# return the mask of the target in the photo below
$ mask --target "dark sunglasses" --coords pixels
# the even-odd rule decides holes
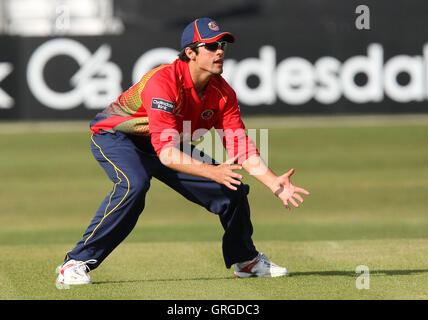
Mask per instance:
[[[219,49],[225,51],[227,47],[227,42],[225,41],[215,41],[217,42],[207,43],[200,43],[195,47],[200,47],[205,46],[206,49],[213,52],[217,51]]]

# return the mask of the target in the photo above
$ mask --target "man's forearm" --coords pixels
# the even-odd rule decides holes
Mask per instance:
[[[258,155],[253,155],[247,159],[243,162],[242,166],[247,172],[274,192],[278,189],[277,181],[277,177],[273,171],[266,165],[262,158]]]
[[[166,166],[174,170],[188,174],[202,177],[212,179],[211,175],[209,170],[212,165],[201,162],[184,153],[175,147],[165,148],[165,149],[161,151],[159,157],[161,162]]]
[[[177,171],[196,176],[203,177],[224,185],[230,189],[237,190],[237,186],[241,184],[242,175],[233,171],[237,170],[241,170],[243,166],[233,163],[237,160],[237,156],[228,160],[224,163],[217,165],[206,164],[193,158],[174,147],[163,149],[159,156],[161,162],[166,166]]]

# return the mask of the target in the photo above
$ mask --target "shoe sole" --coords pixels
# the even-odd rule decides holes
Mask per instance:
[[[70,285],[81,285],[92,284],[92,281],[86,282],[65,282],[64,279],[57,279],[56,282],[57,284]]]
[[[247,273],[237,272],[235,270],[234,275],[234,277],[237,278],[241,278],[260,277],[280,277],[289,276],[289,274],[288,272],[284,273],[280,273],[274,274],[271,273],[267,274]]]

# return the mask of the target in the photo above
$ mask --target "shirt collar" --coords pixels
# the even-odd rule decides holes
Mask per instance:
[[[193,81],[191,77],[190,71],[188,63],[177,58],[177,62],[179,67],[180,73],[183,77],[184,88],[186,89],[190,89],[194,87]],[[214,78],[218,77],[216,76],[212,76],[209,81],[205,90],[210,90],[213,84]]]
[[[187,89],[192,88],[194,87],[192,78],[191,77],[189,68],[188,63],[179,59],[177,59],[180,72],[184,79],[184,87]]]

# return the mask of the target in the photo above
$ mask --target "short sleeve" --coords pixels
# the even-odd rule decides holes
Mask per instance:
[[[164,147],[176,146],[179,142],[179,135],[176,117],[174,112],[175,106],[175,95],[172,89],[166,83],[156,79],[150,79],[141,93],[141,98],[149,119],[149,130],[151,137],[151,142],[158,156]]]
[[[252,155],[259,153],[253,141],[246,133],[246,129],[241,117],[241,113],[239,107],[235,92],[232,90],[228,97],[228,100],[222,115],[219,118],[215,126],[220,136],[221,137],[229,159],[234,157],[239,153],[238,163],[241,164]]]

